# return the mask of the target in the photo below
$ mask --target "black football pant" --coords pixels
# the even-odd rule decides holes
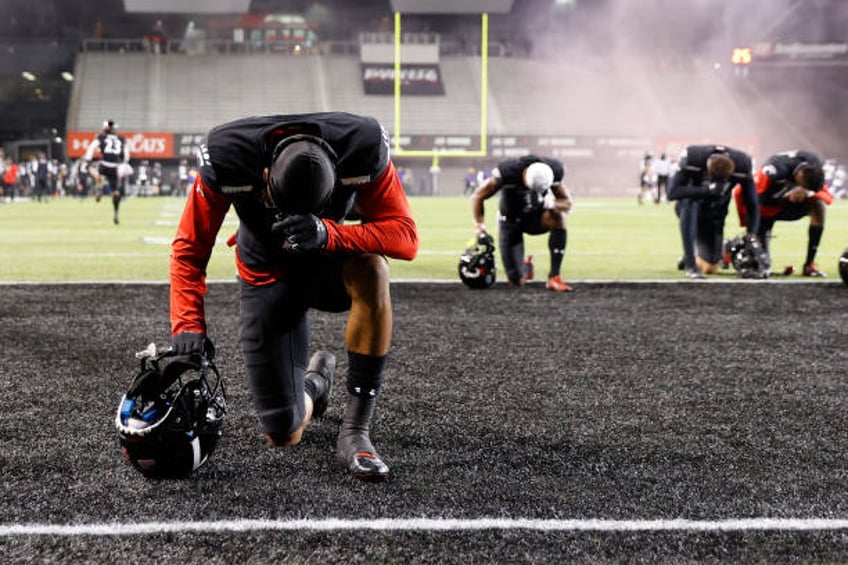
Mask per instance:
[[[722,209],[722,204],[712,205],[703,200],[685,198],[677,201],[676,210],[679,219],[679,223],[684,255],[684,262],[686,270],[695,268],[695,258],[696,254],[708,263],[717,264],[721,262],[723,253],[723,233],[726,210],[726,203]]]
[[[122,188],[116,167],[104,167],[106,166],[100,168],[100,174],[104,176],[107,181],[112,200],[114,215],[115,218],[117,218],[118,213],[123,194]]]
[[[768,218],[761,218],[760,227],[758,234],[766,252],[770,252],[769,247],[773,227],[776,221],[796,221],[809,215],[809,208],[806,202],[799,203],[789,203],[783,206],[777,214]],[[807,252],[805,260],[805,265],[812,263],[814,261],[823,232],[823,227],[811,225],[808,229],[808,239]]]
[[[240,336],[249,385],[262,430],[269,433],[287,435],[300,428],[305,414],[304,395],[304,378],[309,358],[309,328],[307,314],[309,308],[330,312],[341,312],[349,310],[351,301],[345,290],[341,273],[343,258],[321,255],[295,256],[285,267],[285,280],[262,286],[253,286],[243,281],[239,282],[241,314]]]
[[[524,275],[524,267],[525,251],[523,234],[538,235],[548,231],[541,223],[541,217],[544,210],[540,208],[539,209],[524,213],[515,218],[509,218],[499,215],[499,231],[498,238],[501,257],[508,280],[518,282]]]

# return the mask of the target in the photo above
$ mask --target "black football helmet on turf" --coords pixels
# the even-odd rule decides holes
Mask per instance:
[[[769,277],[771,262],[768,253],[762,245],[757,236],[753,234],[738,236],[729,242],[729,252],[732,264],[739,278],[754,279],[764,279]]]
[[[458,267],[458,271],[461,281],[468,287],[474,289],[485,289],[491,287],[496,281],[496,270],[494,254],[495,247],[492,236],[482,231],[461,255]]]
[[[226,411],[226,397],[221,377],[212,360],[203,355],[177,355],[170,349],[158,354],[152,343],[148,350],[139,354],[141,361],[140,371],[121,400],[115,420],[121,448],[125,459],[144,475],[153,478],[185,478],[206,462],[213,452],[222,434],[222,426]]]
[[[841,256],[839,260],[839,272],[842,279],[845,284],[848,285],[848,249],[846,249]]]

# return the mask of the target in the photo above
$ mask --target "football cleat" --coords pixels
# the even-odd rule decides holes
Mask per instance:
[[[316,396],[313,400],[313,417],[321,417],[325,412],[328,406],[332,390],[333,379],[336,363],[335,355],[319,349],[311,358],[306,372],[305,379],[313,383]]]
[[[553,291],[560,292],[570,292],[574,289],[568,284],[563,281],[559,275],[557,275],[549,278],[546,284],[546,288]]]
[[[825,277],[826,275],[825,273],[817,269],[815,263],[809,263],[803,266],[803,276],[810,277]]]
[[[362,451],[354,454],[348,464],[348,470],[354,478],[367,482],[384,482],[389,480],[389,468],[380,458],[375,452]]]
[[[374,397],[366,398],[350,395],[341,425],[337,442],[337,458],[340,464],[344,466],[354,478],[368,482],[383,482],[389,480],[389,469],[379,456],[370,440],[369,432],[371,418],[376,401]]]
[[[703,272],[699,268],[695,267],[696,268],[691,268],[686,270],[686,277],[689,279],[704,279],[706,278]]]

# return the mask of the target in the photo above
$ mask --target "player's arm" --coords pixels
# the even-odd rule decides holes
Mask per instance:
[[[100,144],[99,140],[96,136],[89,144],[84,155],[82,159],[85,169],[92,160],[96,152],[100,151]]]
[[[173,241],[170,263],[170,304],[171,326],[173,335],[183,332],[194,332],[206,335],[206,326],[203,299],[206,292],[206,268],[214,246],[217,234],[230,206],[230,200],[206,187],[199,175],[193,189],[189,191],[188,198]]]
[[[475,190],[471,197],[472,213],[476,228],[478,232],[485,232],[485,218],[484,201],[494,195],[501,187],[499,179],[493,176],[488,179]]]
[[[363,221],[359,224],[341,224],[329,219],[322,220],[327,232],[326,250],[330,251],[348,251],[364,253],[376,253],[397,259],[412,260],[417,255],[419,243],[417,228],[413,218],[409,204],[394,165],[390,163],[379,177],[370,183],[357,188],[356,204]]]
[[[690,176],[681,168],[673,176],[668,188],[668,199],[672,201],[688,198],[691,199],[706,199],[718,194],[726,185],[726,183],[712,183],[705,181],[699,183],[693,182]]]
[[[772,164],[766,164],[756,172],[754,179],[756,191],[758,195],[759,204],[766,207],[781,206],[785,204],[788,200],[789,193],[795,188],[791,186],[783,189],[779,189],[777,184],[778,174],[777,168]]]
[[[667,196],[670,201],[677,200],[685,198],[685,187],[690,184],[689,176],[685,173],[685,161],[682,161],[679,168],[671,178],[667,191]]]
[[[761,216],[758,194],[758,190],[754,181],[754,177],[747,176],[738,183],[741,188],[741,196],[745,209],[745,225],[749,234],[758,234]]]
[[[573,205],[573,201],[569,191],[560,183],[551,187],[551,191],[554,197],[554,209],[561,212],[566,213],[570,212]]]

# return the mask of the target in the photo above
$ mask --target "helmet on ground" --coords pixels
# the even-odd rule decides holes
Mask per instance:
[[[170,350],[157,354],[155,345],[151,344],[146,351],[138,355],[141,359],[140,371],[121,400],[115,421],[124,458],[145,476],[155,478],[185,478],[209,459],[222,435],[222,426],[226,411],[225,391],[218,370],[210,358],[198,354],[178,356]]]
[[[491,236],[486,233],[480,233],[476,238],[462,254],[459,261],[458,270],[461,281],[468,287],[474,289],[485,289],[491,287],[496,281],[496,270],[494,254],[495,247]]]
[[[839,272],[842,279],[845,284],[848,285],[848,249],[846,249],[841,256],[839,260]]]
[[[771,262],[768,254],[756,235],[750,234],[743,236],[738,236],[727,244],[732,264],[739,278],[754,279],[764,279],[769,277]]]

